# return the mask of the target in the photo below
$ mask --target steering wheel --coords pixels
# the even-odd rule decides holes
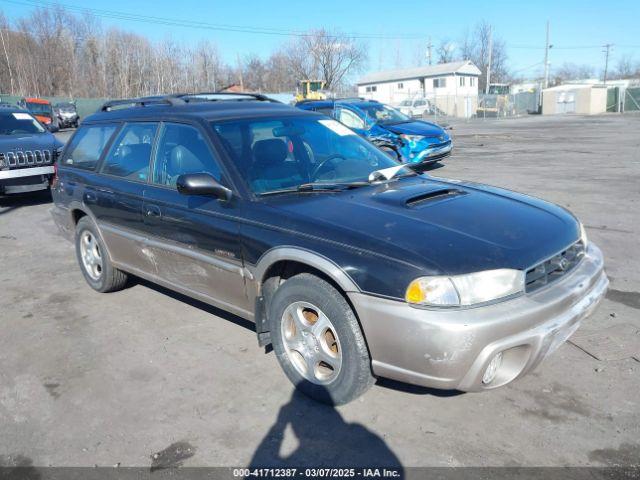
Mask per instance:
[[[337,158],[340,158],[346,161],[346,159],[343,155],[339,154],[332,154],[318,164],[318,165],[313,171],[311,175],[311,178],[315,180],[318,173],[327,163]]]

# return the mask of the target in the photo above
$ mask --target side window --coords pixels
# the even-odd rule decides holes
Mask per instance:
[[[346,109],[342,108],[338,110],[338,121],[339,121],[348,127],[352,128],[361,129],[365,129],[364,121],[354,113]]]
[[[416,101],[415,105],[416,107],[421,106],[423,106],[427,103],[423,100],[420,100]]]
[[[157,148],[152,180],[154,184],[175,187],[177,179],[180,175],[191,173],[208,173],[218,180],[221,180],[221,171],[203,136],[198,129],[188,125],[167,123],[162,128]]]
[[[72,166],[79,168],[93,170],[96,166],[100,158],[104,148],[117,128],[117,125],[109,124],[111,125],[104,125],[84,126],[79,128],[72,140],[60,164]]]
[[[149,165],[153,142],[158,128],[158,123],[129,123],[123,127],[113,144],[108,155],[103,164],[102,169],[102,173],[121,177],[132,180],[146,182],[148,178],[149,170]]]

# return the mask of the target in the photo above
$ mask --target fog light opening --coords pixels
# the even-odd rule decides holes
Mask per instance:
[[[483,384],[490,384],[494,380],[499,369],[502,364],[503,355],[501,351],[492,358],[487,367],[483,376],[482,381]]]

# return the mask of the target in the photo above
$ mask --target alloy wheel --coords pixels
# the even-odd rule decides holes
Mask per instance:
[[[330,319],[317,307],[307,302],[294,302],[287,307],[282,315],[281,324],[282,340],[289,359],[293,366],[304,378],[313,383],[324,385],[331,383],[338,377],[342,364],[342,351],[336,330]]]

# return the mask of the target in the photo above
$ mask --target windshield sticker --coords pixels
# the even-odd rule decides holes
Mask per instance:
[[[19,120],[31,120],[33,119],[31,115],[26,113],[18,112],[17,113],[13,113],[14,118],[18,119]]]
[[[351,135],[355,135],[355,133],[346,127],[342,124],[335,120],[329,120],[319,120],[319,123],[327,127],[336,133],[341,136]]]

